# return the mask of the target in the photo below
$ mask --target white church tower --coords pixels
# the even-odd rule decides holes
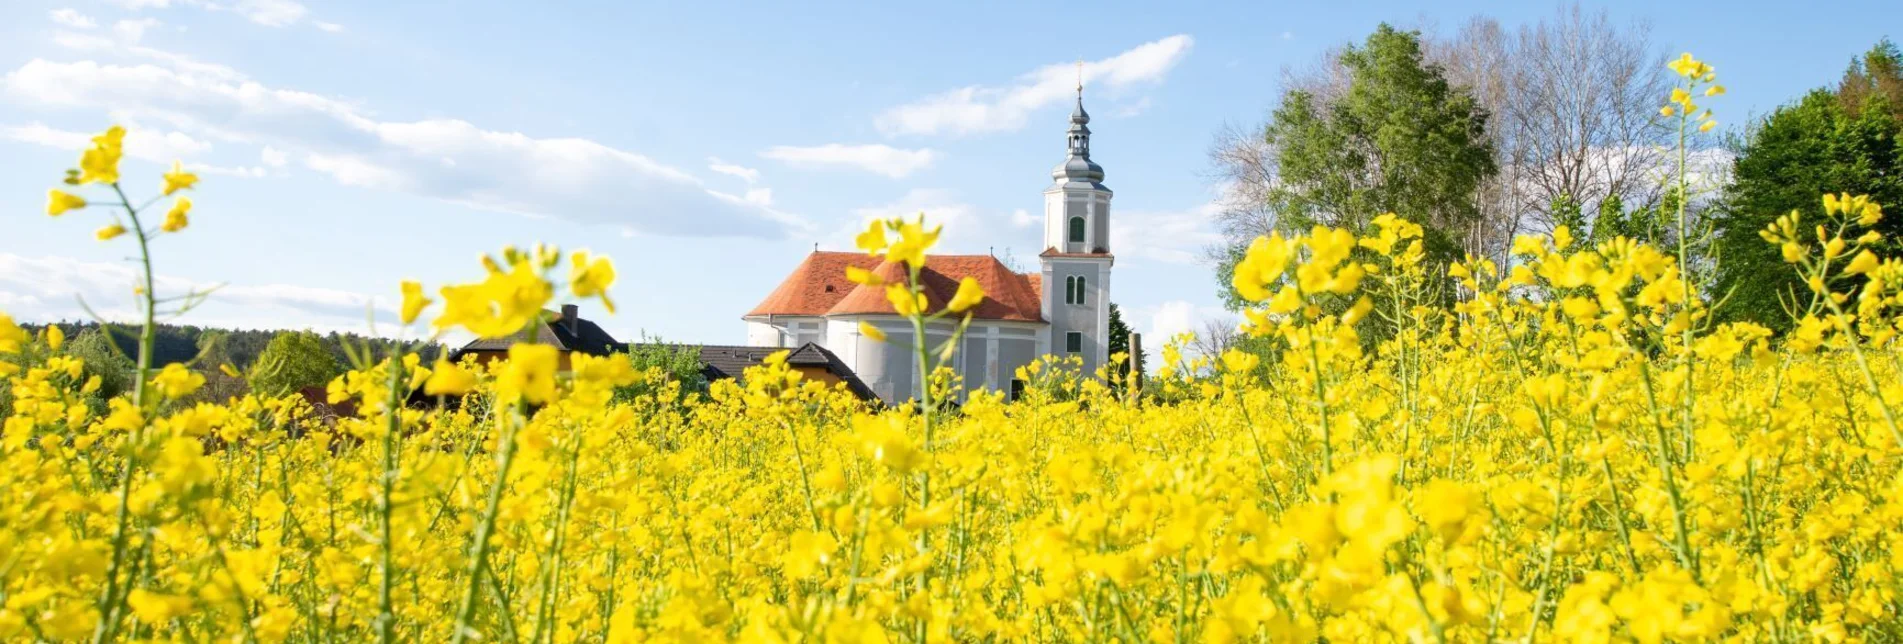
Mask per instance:
[[[1050,354],[1082,357],[1084,374],[1092,374],[1108,360],[1110,275],[1113,261],[1109,246],[1109,216],[1112,191],[1103,184],[1104,170],[1090,159],[1089,117],[1083,108],[1080,82],[1076,107],[1069,121],[1067,159],[1053,171],[1054,182],[1045,192],[1044,250],[1040,255],[1042,271],[1042,315],[1049,323],[1046,345]]]

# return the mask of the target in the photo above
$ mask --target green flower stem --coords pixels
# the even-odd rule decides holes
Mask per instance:
[[[92,642],[98,644],[116,639],[119,622],[123,615],[124,599],[130,588],[121,588],[121,580],[130,533],[129,501],[136,463],[136,455],[144,436],[145,423],[127,440],[126,461],[120,484],[112,558],[107,575],[107,584],[97,602],[100,617],[95,627]],[[133,207],[117,182],[110,184],[132,223],[131,229],[139,244],[143,285],[139,292],[143,317],[136,364],[133,404],[144,416],[147,412],[149,379],[156,342],[156,312],[155,279],[150,248],[151,239],[138,218],[139,209]],[[126,587],[132,581],[128,577]]]

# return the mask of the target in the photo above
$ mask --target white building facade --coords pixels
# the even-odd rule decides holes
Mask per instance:
[[[971,313],[973,318],[950,363],[968,389],[1012,390],[1016,370],[1045,354],[1080,357],[1086,374],[1108,362],[1111,271],[1114,261],[1109,248],[1111,190],[1103,184],[1104,169],[1090,159],[1090,132],[1080,90],[1067,134],[1066,159],[1052,172],[1053,182],[1045,191],[1043,246],[1038,273],[1015,273],[990,255],[934,255],[927,259],[921,278],[933,308],[944,305],[964,277],[977,279],[988,295]],[[765,300],[745,317],[748,345],[795,348],[810,342],[825,347],[853,369],[868,387],[889,404],[916,397],[920,386],[912,324],[894,313],[881,290],[850,283],[843,276],[848,265],[880,273],[890,281],[903,275],[905,268],[862,253],[814,251]],[[946,320],[925,329],[925,346],[937,348],[954,332],[956,323]],[[885,333],[885,342],[876,341],[860,332],[861,321]]]

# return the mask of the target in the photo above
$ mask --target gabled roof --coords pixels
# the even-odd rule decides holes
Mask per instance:
[[[987,296],[970,312],[974,319],[1042,322],[1040,292],[1030,275],[1015,273],[992,255],[930,255],[919,278],[928,300],[928,311],[938,311],[953,298],[963,277],[972,277],[983,289]],[[877,314],[896,314],[883,289],[860,285],[828,311],[828,315]],[[902,263],[885,262],[873,271],[890,283],[906,279],[906,270]]]
[[[844,280],[847,265],[873,271],[887,282],[902,282],[908,277],[904,265],[861,253],[814,252],[764,301],[747,316],[896,314],[881,287],[860,286]],[[986,298],[970,312],[977,319],[1041,322],[1041,278],[1037,275],[1015,273],[991,255],[930,255],[919,277],[932,311],[942,308],[955,294],[962,278],[973,277],[986,292]]]
[[[576,351],[596,355],[606,355],[618,350],[622,345],[594,322],[583,318],[576,319],[576,329],[571,331],[568,323],[559,312],[549,311],[544,313],[546,321],[537,331],[537,342],[552,345],[563,351]],[[474,340],[451,354],[452,360],[465,351],[506,351],[519,337],[511,336],[506,338],[480,339]]]
[[[807,316],[821,316],[846,296],[856,285],[846,280],[846,267],[852,266],[871,271],[882,262],[882,258],[861,252],[816,251],[807,256],[780,285],[746,315],[751,316],[778,315]]]
[[[764,363],[765,359],[784,348],[723,345],[699,345],[700,359],[704,366],[703,375],[710,380],[725,378],[739,379],[743,374],[746,368]],[[787,358],[787,364],[797,367],[822,367],[839,377],[855,395],[864,400],[876,400],[876,396],[843,361],[830,351],[816,344],[810,342],[791,350]]]

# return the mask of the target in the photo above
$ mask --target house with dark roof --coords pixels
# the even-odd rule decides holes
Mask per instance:
[[[610,335],[595,322],[580,318],[577,305],[569,304],[563,306],[559,312],[545,312],[544,321],[536,330],[536,342],[554,346],[560,351],[559,368],[564,371],[570,369],[570,356],[574,351],[592,355],[606,355],[625,350],[625,346]],[[490,339],[477,339],[450,353],[449,360],[460,361],[464,355],[474,355],[480,364],[507,357],[508,348],[517,341],[516,337]]]
[[[770,355],[783,350],[790,351],[785,363],[805,378],[829,384],[842,384],[862,400],[875,400],[876,396],[838,356],[815,343],[788,348],[721,345],[691,345],[698,353],[703,375],[708,381],[742,378],[746,368],[762,364]],[[546,321],[536,330],[537,342],[554,346],[560,351],[559,370],[568,371],[572,354],[607,355],[629,351],[631,345],[617,340],[594,322],[580,317],[576,305],[564,305],[559,313],[551,312],[544,316]],[[516,340],[511,339],[477,339],[450,353],[449,358],[453,362],[472,355],[480,363],[506,358],[508,349]]]
[[[822,382],[829,385],[842,384],[862,400],[876,400],[876,396],[854,372],[832,352],[816,344],[808,343],[790,350],[785,362],[790,368],[801,373],[806,380]],[[725,345],[697,345],[704,375],[709,381],[721,379],[739,379],[747,368],[760,365],[773,354],[786,348]]]
[[[1084,373],[1093,373],[1108,360],[1110,271],[1114,260],[1108,249],[1111,190],[1103,185],[1104,169],[1090,158],[1089,116],[1083,109],[1081,85],[1068,130],[1066,159],[1051,172],[1052,183],[1044,192],[1043,248],[1037,272],[1017,273],[990,255],[932,255],[926,259],[918,277],[932,311],[949,303],[963,278],[975,279],[987,295],[970,313],[971,322],[950,361],[968,389],[1012,390],[1015,370],[1048,353],[1082,358]],[[874,272],[886,282],[903,282],[909,274],[906,266],[863,253],[813,251],[744,318],[749,346],[772,348],[816,346],[837,355],[875,394],[890,404],[917,397],[919,387],[913,326],[893,309],[882,287],[854,284],[845,277],[848,266]],[[956,332],[956,321],[948,318],[924,329],[926,346],[936,349]],[[878,341],[862,332],[862,324],[876,328],[887,340]]]

